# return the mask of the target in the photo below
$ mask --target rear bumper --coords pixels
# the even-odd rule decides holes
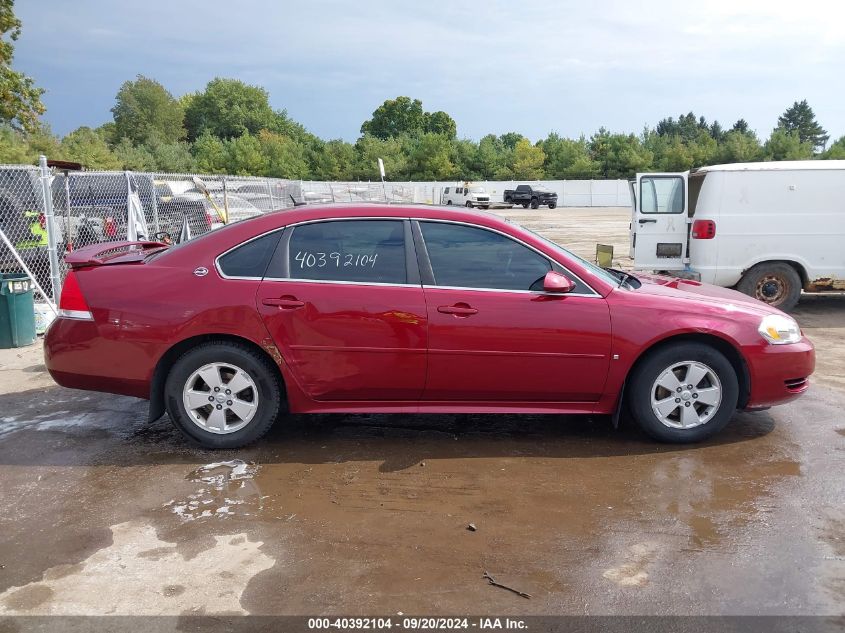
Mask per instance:
[[[746,354],[749,367],[751,386],[750,396],[745,408],[750,409],[763,408],[791,401],[803,394],[809,387],[809,378],[815,368],[815,358],[814,345],[804,336],[799,343],[784,345],[763,345]]]
[[[150,385],[148,380],[139,377],[138,356],[119,344],[101,337],[96,322],[59,317],[52,322],[45,334],[44,345],[45,364],[53,380],[63,387],[112,393],[149,399]]]

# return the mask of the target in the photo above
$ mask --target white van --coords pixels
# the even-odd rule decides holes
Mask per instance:
[[[483,187],[472,185],[459,185],[457,186],[448,186],[444,188],[441,197],[441,204],[448,205],[455,205],[476,208],[488,209],[490,205],[490,196]]]
[[[630,251],[635,269],[661,271],[726,287],[732,287],[782,309],[789,309],[797,303],[802,289],[806,292],[845,290],[845,160],[817,160],[730,164],[704,167],[690,172],[638,174],[631,182],[632,212]]]

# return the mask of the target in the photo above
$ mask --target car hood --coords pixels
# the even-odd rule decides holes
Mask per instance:
[[[763,316],[769,314],[783,314],[780,310],[737,291],[692,280],[660,275],[635,273],[635,277],[642,282],[642,286],[633,292],[703,302],[730,310],[739,310]]]

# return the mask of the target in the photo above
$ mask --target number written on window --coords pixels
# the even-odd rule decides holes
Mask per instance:
[[[406,266],[404,224],[401,220],[336,220],[302,225],[295,228],[291,237],[289,247],[290,278],[332,281],[386,283],[406,283]]]
[[[328,265],[334,265],[336,268],[352,266],[359,267],[364,267],[368,266],[374,269],[379,253],[363,254],[333,252],[329,253],[321,252],[317,252],[299,251],[293,259],[299,263],[299,269],[312,268],[322,268]]]

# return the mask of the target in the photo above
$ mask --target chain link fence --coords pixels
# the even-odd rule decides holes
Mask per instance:
[[[63,255],[67,252],[95,243],[142,239],[174,240],[195,237],[228,223],[299,204],[352,203],[441,204],[444,189],[463,183],[447,182],[351,182],[295,181],[270,178],[217,175],[122,172],[69,171],[48,168],[46,158],[42,156],[40,167],[17,165],[0,165],[0,272],[24,272],[37,283],[37,295],[50,304],[58,297],[66,271]],[[558,192],[560,206],[626,206],[630,204],[627,181],[544,181],[545,186]],[[504,189],[516,187],[517,182],[476,182],[474,186],[484,187],[494,205],[501,201]]]

